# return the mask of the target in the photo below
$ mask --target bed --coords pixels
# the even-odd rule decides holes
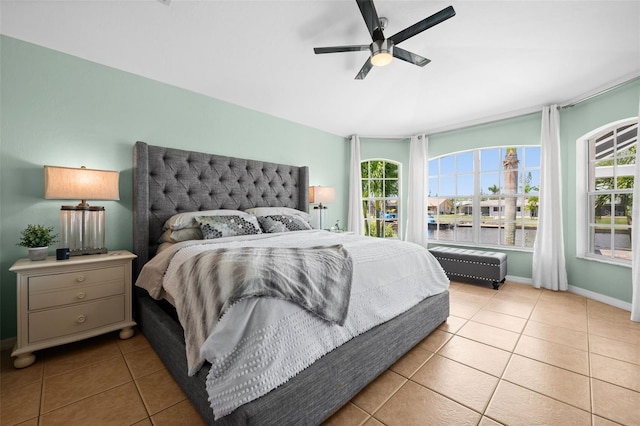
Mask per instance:
[[[208,424],[318,424],[340,408],[369,383],[445,321],[449,314],[449,293],[445,290],[424,299],[399,315],[348,340],[269,392],[240,406],[223,417],[215,418],[206,389],[207,376],[211,367],[208,362],[192,376],[188,375],[185,334],[177,318],[176,309],[165,300],[154,300],[145,289],[136,288],[134,310],[138,326],[176,381]],[[235,158],[149,145],[138,141],[134,147],[134,251],[138,256],[135,267],[136,276],[157,253],[165,221],[177,213],[219,209],[242,210],[257,207],[284,207],[308,212],[308,168]]]

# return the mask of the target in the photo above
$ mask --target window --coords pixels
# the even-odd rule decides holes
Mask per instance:
[[[401,220],[400,185],[401,167],[400,163],[380,159],[378,160],[369,160],[361,162],[363,212],[365,217],[365,235],[383,238],[401,238],[399,224]]]
[[[537,216],[540,162],[540,148],[536,146],[522,146],[520,147],[493,148],[455,153],[429,161],[428,203],[429,221],[428,227],[429,239],[442,242],[482,246],[504,246],[531,249],[537,230]]]
[[[585,202],[587,215],[586,222],[578,233],[585,233],[587,237],[582,241],[583,251],[586,255],[617,263],[630,263],[632,251],[631,244],[631,214],[633,202],[634,170],[636,160],[638,133],[638,119],[631,119],[605,126],[581,141],[581,145],[586,146],[586,180],[587,184]]]

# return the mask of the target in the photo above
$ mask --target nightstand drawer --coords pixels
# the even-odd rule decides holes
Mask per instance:
[[[97,269],[90,269],[66,273],[37,276],[33,276],[29,278],[29,292],[30,296],[38,292],[70,287],[83,286],[99,283],[119,280],[124,281],[125,275],[125,269],[123,265],[117,267],[113,267]]]
[[[124,293],[125,289],[124,280],[120,280],[92,285],[85,285],[74,288],[66,288],[58,290],[51,290],[34,292],[30,290],[29,305],[29,310],[33,310],[84,302],[92,300]]]
[[[57,309],[46,310],[29,314],[29,343],[77,333],[110,324],[124,321],[124,295]]]

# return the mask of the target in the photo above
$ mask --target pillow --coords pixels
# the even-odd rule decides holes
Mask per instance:
[[[200,228],[204,239],[213,239],[217,238],[235,236],[255,234],[261,234],[262,232],[255,216],[244,214],[243,216],[237,215],[197,216],[196,221],[200,224]]]
[[[159,241],[161,243],[175,243],[190,240],[199,240],[203,239],[202,233],[199,227],[194,228],[189,228],[181,229],[173,231],[171,229],[167,229],[162,235]]]
[[[308,224],[311,220],[311,216],[309,213],[291,208],[285,207],[257,207],[245,210],[246,213],[253,214],[256,216],[288,215],[295,216],[301,216]]]
[[[266,233],[273,233],[293,231],[308,230],[312,229],[309,223],[300,216],[296,215],[272,215],[268,216],[259,216],[257,219],[262,229]]]
[[[172,246],[173,244],[174,243],[166,242],[162,242],[158,247],[156,253],[156,255],[160,253],[162,251]]]
[[[241,211],[235,210],[207,210],[205,211],[198,211],[179,213],[174,215],[165,222],[163,227],[163,231],[170,229],[175,231],[187,228],[198,228],[199,225],[195,218],[199,216],[237,215],[245,216],[248,214]]]

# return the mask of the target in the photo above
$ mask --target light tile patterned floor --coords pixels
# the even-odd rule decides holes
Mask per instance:
[[[640,323],[630,322],[628,312],[573,294],[534,289],[525,285],[507,283],[498,291],[480,285],[451,282],[451,318],[326,421],[326,425],[509,425],[546,424],[609,425],[613,424],[640,425]],[[14,370],[8,351],[3,351],[0,375],[0,425],[83,425],[87,424],[150,425],[202,424],[202,420],[170,376],[144,337],[139,334],[126,341],[118,340],[117,333],[38,352],[36,364],[21,370]]]

